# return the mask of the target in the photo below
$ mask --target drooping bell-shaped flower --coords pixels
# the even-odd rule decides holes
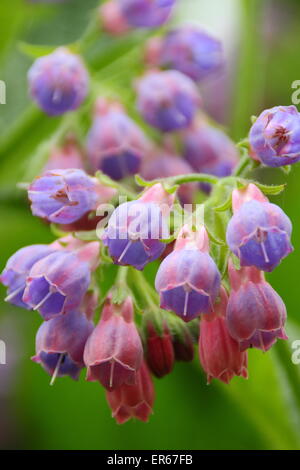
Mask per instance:
[[[78,309],[89,286],[90,282],[90,266],[86,261],[82,261],[78,255],[68,251],[56,251],[34,264],[29,273],[26,282],[26,286],[23,297],[23,301],[36,311],[37,309],[46,321],[58,315]]]
[[[295,106],[279,106],[263,111],[255,121],[250,131],[249,138],[251,149],[251,154],[257,159],[264,164],[271,167],[276,167],[290,165],[296,163],[300,160],[300,114]]]
[[[39,58],[33,64],[28,73],[29,90],[32,97],[43,111],[51,116],[60,115],[68,111],[72,111],[78,108],[82,103],[86,97],[89,89],[89,78],[88,73],[79,55],[71,53],[68,49],[61,47],[50,54]]]
[[[143,193],[141,197],[137,200],[121,204],[113,213],[110,219],[106,230],[103,237],[103,242],[108,248],[109,253],[115,264],[122,265],[129,265],[133,266],[137,269],[141,270],[150,262],[160,257],[166,246],[161,240],[169,238],[169,230],[166,219],[174,200],[174,196],[167,193],[164,189],[161,184],[156,184]]]
[[[205,316],[201,319],[200,326],[199,349],[199,357],[203,368],[207,375],[207,380],[209,384],[213,378],[218,379],[228,384],[234,376],[248,377],[247,370],[247,363],[248,359],[246,351],[241,352],[238,342],[230,336],[226,321],[226,312],[228,300],[227,293],[222,286],[220,293],[221,295],[220,302],[215,304],[213,316]]]
[[[143,356],[143,349],[140,337],[133,319],[133,305],[132,300],[129,296],[122,305],[114,305],[109,297],[106,301],[99,324],[95,328],[86,345],[84,353],[84,360],[88,369],[87,380],[92,381],[98,380],[107,390],[114,390],[119,388],[122,384],[129,383],[135,383],[138,371],[141,365]]]
[[[141,170],[141,174],[145,179],[149,181],[157,179],[193,173],[194,171],[188,162],[176,155],[169,153],[159,153],[151,158],[149,158],[144,163]],[[178,190],[178,196],[182,205],[187,204],[192,204],[197,188],[197,183],[187,183],[180,186]]]
[[[108,0],[110,1],[103,3],[99,9],[99,18],[104,31],[114,36],[118,36],[126,34],[131,28],[122,11],[120,3],[118,0]]]
[[[132,418],[136,418],[144,422],[147,422],[151,413],[155,397],[153,382],[147,366],[144,361],[137,373],[136,379],[136,383],[132,385],[124,384],[112,391],[107,391],[107,401],[112,411],[112,415],[116,420],[118,424],[122,424]]]
[[[41,259],[47,256],[55,251],[55,248],[50,245],[32,245],[20,249],[13,255],[9,259],[0,277],[0,282],[8,287],[6,301],[23,308],[30,309],[29,305],[23,301],[23,296],[26,285],[26,279],[33,265]]]
[[[54,170],[48,171],[33,181],[29,187],[28,192],[28,196],[31,202],[31,208],[33,215],[39,216],[53,223],[64,224],[69,224],[78,220],[85,215],[96,209],[99,204],[107,201],[107,197],[111,197],[111,192],[107,192],[97,180],[97,179],[89,176],[83,171],[79,169],[67,169],[63,170]]]
[[[229,264],[229,272],[231,291],[228,303],[226,317],[227,324],[230,335],[239,343],[241,351],[254,347],[266,351],[271,348],[277,339],[287,339],[284,328],[286,317],[286,308],[281,298],[271,286],[270,284],[265,281],[263,273],[254,267],[246,267],[236,271],[231,261]]]
[[[157,27],[165,23],[169,18],[176,1],[177,0],[118,0],[121,10],[127,21],[131,26],[141,28],[152,28]]]
[[[241,266],[254,266],[264,271],[272,271],[293,249],[290,240],[292,229],[291,221],[279,206],[270,203],[262,194],[258,188],[251,184],[246,190],[234,190],[232,198],[234,214],[228,225],[226,237],[228,245],[233,253],[240,258]]]
[[[87,139],[87,151],[89,162],[93,171],[100,170],[115,180],[120,180],[130,175],[133,175],[139,172],[142,161],[149,150],[149,143],[142,131],[132,119],[127,115],[122,106],[116,103],[110,104],[100,99],[97,103],[95,117]]]
[[[42,323],[37,333],[36,340],[36,355],[32,358],[35,362],[40,363],[51,376],[54,382],[56,377],[68,375],[75,380],[78,379],[81,370],[84,366],[83,358],[84,346],[93,329],[93,323],[87,319],[84,313],[77,311],[72,311],[65,315],[61,315],[46,322]]]
[[[159,378],[163,377],[171,372],[173,368],[175,359],[171,333],[166,322],[162,324],[160,329],[156,328],[155,322],[151,322],[151,317],[145,319],[144,330],[146,349],[146,360],[149,368],[154,375]]]
[[[59,169],[61,170],[68,169],[84,169],[84,158],[83,153],[76,138],[73,134],[71,134],[66,136],[65,140],[62,145],[52,148],[50,152],[49,158],[44,168],[43,172]]]
[[[209,245],[207,233],[204,227],[196,232],[191,231],[188,226],[184,226],[179,235],[173,252],[163,260],[159,268],[156,276],[155,285],[156,289],[160,295],[161,308],[173,311],[187,322],[204,313],[210,313],[213,309],[214,302],[219,292],[220,284],[220,274],[215,263],[208,253],[209,249]]]
[[[178,70],[188,76],[192,79],[198,82],[218,73],[222,70],[224,63],[223,49],[220,41],[204,31],[194,26],[186,26],[168,32],[160,41],[159,51],[157,55],[157,65],[165,68]]]
[[[163,132],[169,132],[187,128],[192,122],[198,109],[201,104],[201,99],[197,88],[194,82],[188,77],[180,72],[173,70],[168,71],[150,71],[138,81],[137,88],[138,95],[137,104],[138,110],[148,124],[158,129]]]
[[[220,177],[229,176],[239,161],[239,153],[233,141],[221,130],[202,122],[184,131],[182,138],[183,148],[183,154],[185,158],[196,172],[211,174]]]

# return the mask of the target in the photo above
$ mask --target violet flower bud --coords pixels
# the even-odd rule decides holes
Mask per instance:
[[[23,301],[36,311],[37,309],[46,321],[58,315],[78,309],[89,286],[90,282],[90,268],[88,263],[80,260],[78,256],[68,251],[58,251],[51,254],[34,264],[29,273],[26,283],[26,287],[24,292]]]
[[[147,422],[151,413],[155,397],[154,387],[152,379],[146,364],[144,361],[137,373],[136,383],[132,385],[124,384],[112,391],[108,391],[106,394],[107,400],[109,405],[112,410],[112,415],[116,420],[118,424],[122,424],[132,418],[136,418],[143,422]]]
[[[201,124],[184,131],[182,140],[183,146],[183,155],[195,171],[213,175],[220,177],[225,177],[231,175],[233,170],[239,161],[239,153],[236,146],[226,134],[222,131],[204,123]]]
[[[68,169],[84,169],[84,159],[83,154],[77,141],[75,135],[68,135],[63,143],[61,147],[54,147],[51,151],[47,163],[44,168],[43,172],[59,169],[63,170]]]
[[[107,196],[106,191],[102,192],[102,186],[96,179],[89,176],[83,171],[78,169],[69,169],[65,170],[55,170],[49,171],[34,180],[29,187],[28,192],[28,196],[31,202],[31,208],[33,215],[39,216],[53,223],[64,224],[68,224],[78,220],[89,212],[95,210],[100,203],[104,202],[103,196]]]
[[[168,71],[150,71],[144,77],[140,79],[137,85],[137,90],[138,94],[137,105],[138,110],[148,124],[158,129],[163,132],[169,132],[187,128],[192,122],[201,103],[199,92],[194,82],[188,77],[180,72],[173,70]]]
[[[219,303],[215,304],[215,310],[212,316],[207,316],[202,318],[200,326],[199,349],[199,357],[203,368],[207,375],[207,380],[209,384],[213,378],[218,379],[227,384],[236,376],[248,377],[247,368],[248,359],[247,352],[240,352],[239,343],[230,336],[225,318],[228,299],[225,289],[221,287],[221,299]]]
[[[51,116],[60,115],[68,111],[76,110],[82,103],[87,95],[89,87],[89,78],[88,73],[80,57],[72,53],[65,48],[58,48],[51,54],[38,58],[31,67],[28,73],[29,90],[32,97],[43,111]]]
[[[163,67],[177,70],[185,74],[195,81],[201,81],[214,74],[219,73],[224,64],[223,50],[221,42],[206,32],[194,26],[187,26],[170,31],[162,40],[157,65]]]
[[[166,153],[167,154],[158,154],[153,157],[155,158],[149,158],[144,164],[141,170],[141,176],[149,181],[168,177],[186,174],[190,174],[194,172],[193,168],[185,160],[178,156]],[[180,186],[178,190],[178,196],[182,205],[187,204],[192,204],[197,190],[197,183],[187,183]]]
[[[23,308],[30,309],[30,306],[23,301],[23,296],[26,284],[26,279],[33,265],[41,259],[47,256],[55,251],[55,248],[47,245],[32,245],[20,249],[13,255],[9,259],[0,277],[0,282],[8,287],[6,301]]]
[[[36,338],[36,355],[32,358],[35,362],[40,363],[51,376],[54,382],[56,376],[70,375],[74,380],[78,379],[81,370],[84,366],[83,357],[84,346],[93,329],[93,323],[87,319],[85,315],[77,311],[73,311],[67,314],[59,316],[43,323],[39,329]]]
[[[210,313],[213,309],[214,302],[219,292],[220,286],[220,275],[217,267],[215,263],[208,253],[209,249],[209,245],[207,233],[203,226],[198,232],[193,232],[185,225],[179,235],[173,252],[164,259],[159,268],[156,276],[155,285],[156,289],[160,295],[161,308],[173,311],[185,321],[188,322],[203,313]]]
[[[253,124],[250,131],[249,140],[252,153],[254,153],[255,159],[259,159],[264,164],[271,167],[277,167],[289,165],[296,163],[300,160],[300,114],[295,106],[278,106],[273,108],[263,111]]]
[[[115,264],[122,265],[130,265],[139,270],[143,270],[146,265],[151,262],[160,257],[167,245],[160,240],[169,238],[169,230],[165,218],[174,200],[174,196],[167,193],[163,188],[161,184],[156,184],[147,190],[138,200],[121,204],[113,213],[109,221],[108,226],[104,233],[103,242],[108,248],[109,253]]]
[[[129,116],[118,105],[106,106],[102,109],[96,111],[96,115],[92,126],[89,132],[87,140],[87,150],[89,162],[93,171],[100,170],[115,180],[120,180],[130,175],[133,175],[139,172],[141,163],[149,148],[149,144],[145,136],[141,130]]]
[[[235,270],[232,261],[229,264],[229,272],[231,291],[227,308],[226,319],[229,332],[232,337],[239,343],[241,351],[251,347],[257,348],[267,352],[278,339],[287,339],[284,327],[286,319],[286,309],[283,301],[270,284],[265,281],[263,273],[254,267],[246,268],[242,268],[238,271]]]
[[[175,0],[118,0],[121,10],[127,21],[132,27],[147,28],[152,28],[160,26],[168,20],[175,4]]]
[[[92,381],[98,380],[107,390],[112,390],[116,389],[125,383],[135,383],[137,372],[141,365],[143,356],[143,350],[141,340],[133,319],[133,305],[132,300],[129,296],[121,306],[112,304],[111,298],[108,298],[99,323],[94,330],[87,342],[84,353],[84,359],[85,363],[88,368],[87,380]]]
[[[239,197],[245,200],[245,195],[239,190],[233,190],[234,210],[234,214],[228,225],[226,236],[228,246],[235,255],[239,257],[242,266],[255,266],[261,270],[270,272],[293,250],[290,240],[292,229],[291,221],[281,208],[274,204],[269,203],[265,197],[266,202],[262,202],[263,195],[259,196],[256,194],[255,199],[250,200],[246,196],[246,201],[239,206],[237,200]]]

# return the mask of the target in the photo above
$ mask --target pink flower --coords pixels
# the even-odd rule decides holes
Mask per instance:
[[[108,297],[105,304],[100,321],[87,342],[84,353],[84,359],[85,363],[88,368],[87,381],[94,381],[98,380],[107,390],[114,390],[126,383],[135,383],[137,372],[141,365],[143,356],[143,350],[141,340],[133,319],[133,305],[132,300],[129,296],[122,305],[117,305],[112,303],[111,297]]]
[[[133,385],[124,384],[116,390],[106,392],[107,400],[112,410],[112,415],[116,420],[118,424],[122,424],[132,418],[136,418],[147,423],[150,413],[151,415],[155,396],[154,388],[150,373],[144,361],[137,374],[136,383]]]

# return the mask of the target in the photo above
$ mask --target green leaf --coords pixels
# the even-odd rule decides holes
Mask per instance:
[[[292,167],[291,165],[288,165],[280,167],[281,170],[284,174],[289,175],[291,171]]]
[[[18,44],[18,46],[19,50],[28,57],[31,58],[35,59],[45,55],[47,55],[51,53],[57,48],[56,46],[40,45],[31,44],[21,41]]]
[[[278,195],[282,193],[285,189],[286,188],[286,184],[276,185],[266,185],[259,183],[255,181],[252,181],[264,194],[269,195]]]

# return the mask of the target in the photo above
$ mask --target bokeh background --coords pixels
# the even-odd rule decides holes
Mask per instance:
[[[148,424],[130,422],[122,426],[116,425],[106,404],[104,392],[97,383],[86,383],[83,375],[77,384],[67,378],[58,380],[53,388],[49,386],[49,376],[29,358],[34,354],[35,333],[40,323],[39,315],[0,302],[0,338],[7,344],[7,365],[0,365],[0,448],[33,449],[300,449],[300,365],[294,365],[291,360],[293,340],[300,339],[300,164],[288,175],[276,170],[260,172],[260,180],[270,183],[287,182],[285,194],[273,199],[280,204],[294,222],[293,243],[296,250],[268,277],[286,303],[289,315],[288,330],[289,342],[279,342],[268,355],[257,351],[249,351],[249,381],[235,378],[229,386],[215,382],[208,386],[198,363],[176,365],[174,373],[155,383],[157,392],[155,411]],[[49,5],[35,4],[22,0],[1,1],[0,10],[0,79],[7,83],[7,105],[0,105],[0,270],[11,254],[24,245],[49,242],[54,238],[47,226],[32,216],[22,193],[16,186],[34,166],[45,140],[50,138],[59,123],[59,118],[50,119],[33,110],[27,95],[26,73],[32,61],[26,52],[26,44],[57,45],[72,42],[82,34],[92,11],[99,4],[99,0],[70,0],[63,4]],[[178,0],[179,6],[175,22],[196,21],[224,41],[228,63],[226,73],[219,79],[206,84],[202,89],[207,109],[226,129],[236,141],[247,135],[251,116],[259,113],[266,107],[291,104],[292,83],[300,77],[300,1],[293,0]],[[96,67],[102,65],[111,52],[116,50],[114,40],[103,36],[95,47]],[[2,300],[5,292],[1,285],[0,294]]]

